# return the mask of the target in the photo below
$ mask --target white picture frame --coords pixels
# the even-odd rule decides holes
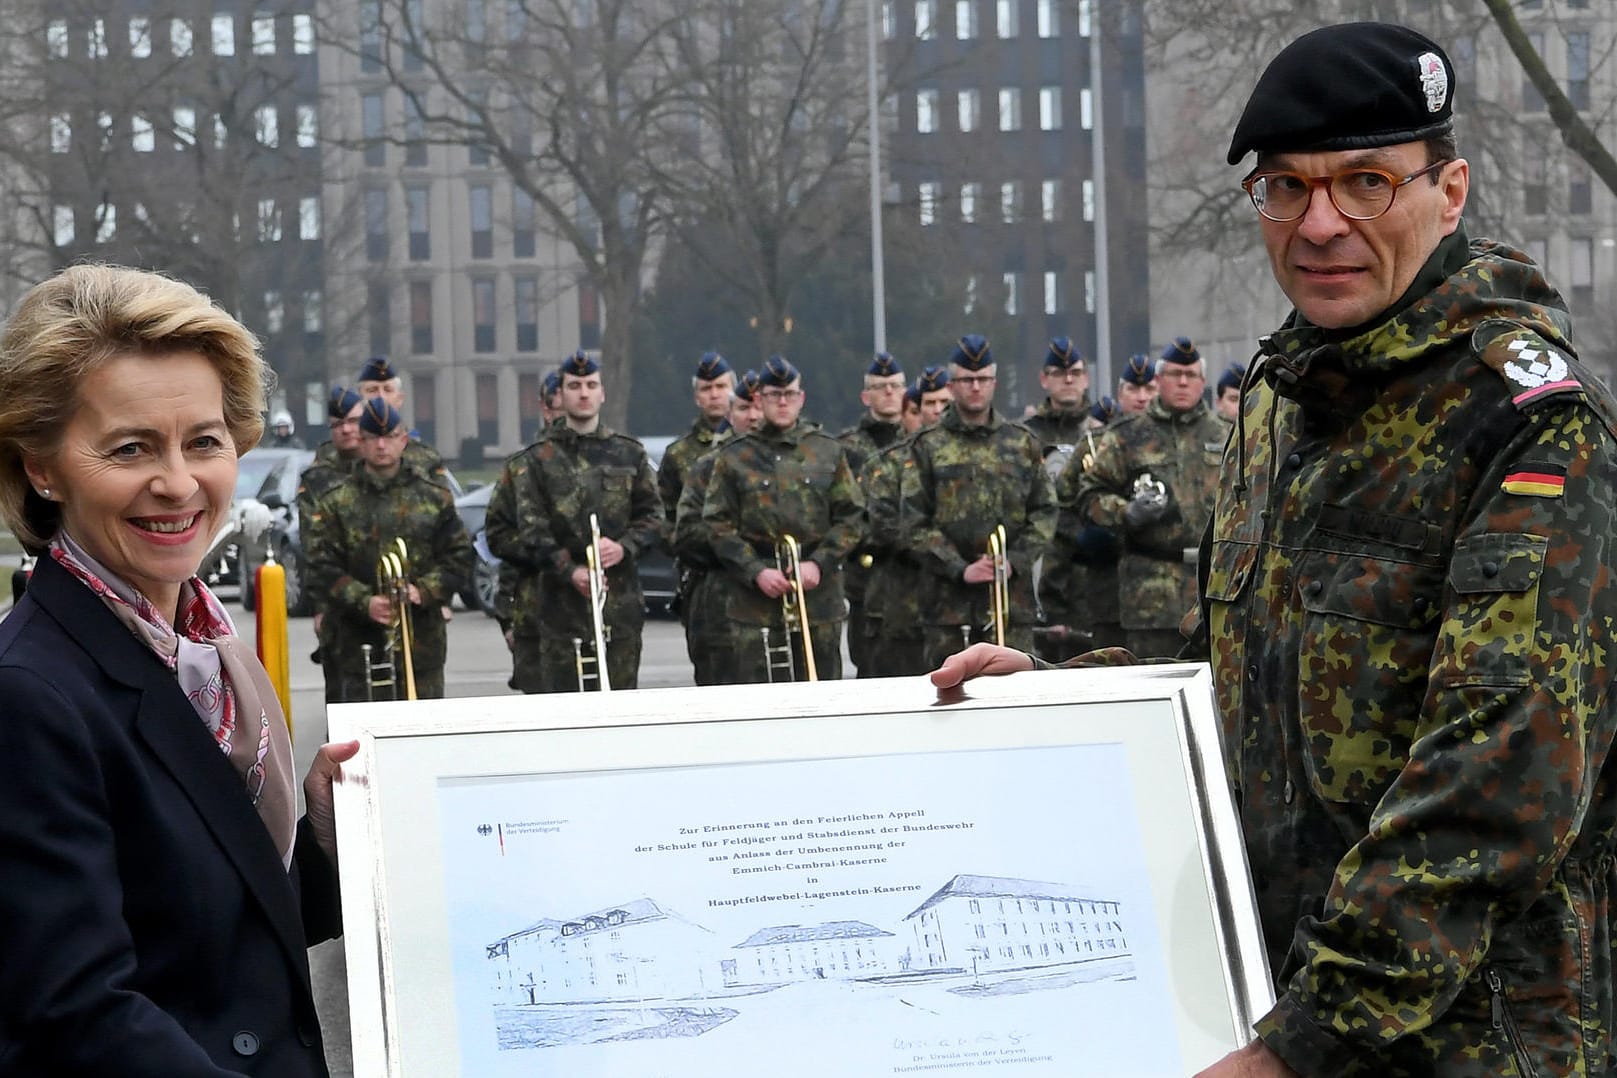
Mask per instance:
[[[1243,1044],[1274,999],[1236,814],[1223,769],[1209,668],[1174,664],[980,678],[946,702],[921,678],[333,706],[331,739],[362,741],[336,802],[355,1073],[380,1076],[627,1075],[833,1075],[839,1078],[929,1072],[1080,1076],[1187,1075]]]

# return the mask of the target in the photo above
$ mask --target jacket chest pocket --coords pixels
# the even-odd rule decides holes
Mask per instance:
[[[604,466],[597,470],[598,498],[596,511],[604,528],[610,520],[614,529],[620,529],[630,521],[634,482],[636,473],[635,468],[623,466]]]
[[[1303,761],[1315,793],[1327,801],[1371,804],[1378,800],[1405,764],[1418,722],[1439,617],[1443,578],[1441,567],[1353,554],[1313,553],[1302,558],[1295,581],[1304,614],[1298,652],[1298,703]]]
[[[1449,566],[1448,583],[1454,596],[1440,631],[1432,675],[1438,687],[1520,688],[1529,684],[1537,636],[1539,596],[1548,540],[1537,535],[1489,533],[1464,539],[1457,544]]]

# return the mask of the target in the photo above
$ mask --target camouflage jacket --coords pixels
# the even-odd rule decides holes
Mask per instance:
[[[1082,442],[1085,431],[1095,429],[1097,425],[1089,415],[1090,402],[1087,392],[1076,411],[1069,412],[1058,410],[1051,399],[1047,397],[1034,414],[1020,421],[1020,425],[1030,431],[1040,442],[1046,454],[1057,446],[1076,446]]]
[[[1226,461],[1205,568],[1205,606],[1230,779],[1236,793],[1279,1003],[1258,1025],[1258,1034],[1303,1076],[1606,1075],[1613,1066],[1612,897],[1617,891],[1617,767],[1610,755],[1617,713],[1609,688],[1617,622],[1614,403],[1573,357],[1561,300],[1523,254],[1482,240],[1468,250],[1462,232],[1442,243],[1400,309],[1344,341],[1294,320],[1263,343]]]
[[[730,439],[733,433],[727,422],[715,429],[699,416],[692,425],[691,430],[670,444],[664,453],[657,475],[657,486],[668,526],[672,528],[676,522],[676,516],[682,491],[693,465],[712,449]]]
[[[504,460],[487,507],[484,528],[485,542],[494,557],[503,557],[496,548],[509,549],[519,544],[523,520],[519,499],[530,492],[528,474],[533,446],[531,445]],[[501,560],[496,598],[496,616],[503,628],[521,636],[539,636],[540,630],[538,573],[530,569],[524,571],[516,564]]]
[[[681,565],[702,573],[713,572],[721,567],[713,548],[711,531],[703,516],[703,508],[717,458],[717,452],[711,452],[698,459],[688,470],[677,510],[671,545],[674,554]]]
[[[937,425],[918,432],[909,443],[915,464],[913,492],[907,490],[901,524],[907,545],[927,572],[925,618],[932,625],[985,624],[990,617],[991,585],[968,585],[961,577],[967,565],[988,552],[988,538],[998,524],[1006,528],[1011,573],[1011,620],[1024,625],[1034,621],[1033,566],[1051,544],[1058,510],[1037,439],[1022,426],[1005,421],[994,411],[984,425],[965,424],[951,407]]]
[[[315,459],[301,473],[296,498],[300,521],[309,513],[316,502],[349,478],[357,464],[359,458],[343,458],[332,442],[328,441],[321,444],[315,452]]]
[[[868,460],[859,479],[865,492],[869,527],[865,547],[873,558],[866,598],[868,616],[888,619],[890,626],[910,626],[918,636],[922,623],[920,567],[913,553],[907,549],[902,525],[906,495],[913,492],[915,479],[915,458],[906,440],[890,446]]]
[[[899,424],[877,420],[867,411],[861,417],[858,424],[841,432],[837,437],[848,450],[850,466],[856,476],[861,475],[870,461],[882,451],[902,441],[904,437],[903,429]],[[870,571],[862,564],[867,557],[874,558],[874,553],[865,545],[861,545],[848,558],[844,574],[844,586],[850,600],[856,602],[863,600]]]
[[[821,624],[845,620],[846,610],[841,578],[843,561],[865,535],[864,496],[850,467],[846,448],[835,438],[802,419],[787,431],[765,424],[749,434],[726,443],[718,450],[702,513],[718,560],[741,586],[731,594],[730,618],[749,624],[767,624],[780,621],[781,603],[758,592],[755,581],[759,572],[776,566],[775,545],[785,533],[796,537],[804,559],[815,561],[821,572],[821,584],[806,593],[811,621]]]
[[[364,642],[383,645],[383,628],[368,618],[369,599],[377,593],[378,561],[397,539],[404,539],[408,556],[407,577],[420,591],[422,604],[413,611],[412,625],[424,663],[443,662],[447,640],[440,608],[448,606],[454,594],[470,580],[475,555],[448,488],[404,466],[390,479],[379,478],[363,467],[316,502],[308,516],[300,521],[311,593],[335,622],[341,651],[346,655]]]
[[[1119,418],[1097,440],[1093,463],[1077,477],[1075,517],[1110,530],[1123,540],[1117,576],[1122,626],[1131,629],[1174,629],[1197,604],[1195,553],[1211,516],[1219,479],[1219,465],[1231,426],[1201,401],[1185,412],[1174,413],[1155,397],[1144,412]],[[1127,526],[1124,515],[1136,482],[1147,476],[1166,487],[1170,511],[1158,521],[1137,529]]]
[[[436,482],[448,485],[448,479],[444,461],[436,449],[412,435],[406,442],[401,458],[403,463]]]
[[[516,520],[509,520],[504,509],[498,521],[493,512],[493,495],[487,526],[489,549],[516,573],[538,576],[538,610],[542,631],[588,635],[592,622],[588,599],[571,584],[573,569],[587,565],[586,549],[591,541],[589,515],[596,514],[601,535],[624,546],[625,559],[605,572],[608,594],[604,618],[610,626],[639,628],[645,616],[637,566],[639,554],[664,540],[664,522],[655,479],[642,444],[603,427],[584,435],[564,426],[547,430],[524,453],[526,469],[509,468],[501,477],[510,484]]]
[[[1073,627],[1088,629],[1098,624],[1121,623],[1117,568],[1122,546],[1116,532],[1078,514],[1078,487],[1098,454],[1103,429],[1085,433],[1053,484],[1060,511],[1055,536],[1044,564],[1044,574],[1040,582],[1040,601],[1053,624],[1065,622]]]

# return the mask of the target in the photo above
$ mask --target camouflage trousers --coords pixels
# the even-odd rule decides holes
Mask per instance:
[[[694,679],[697,685],[733,684],[734,678],[730,669],[733,657],[733,643],[730,623],[725,615],[726,603],[722,574],[706,572],[693,573],[682,612],[688,656],[693,666]]]
[[[944,659],[963,650],[971,644],[982,642],[996,642],[993,629],[980,626],[928,625],[925,630],[923,652],[928,672],[940,666]],[[1031,625],[1013,623],[1007,629],[1004,643],[1008,648],[1031,653],[1033,649],[1033,629]]]
[[[762,684],[777,680],[786,680],[785,670],[777,669],[771,677],[769,656],[765,649],[764,626],[732,621],[731,626],[735,684]],[[842,649],[843,623],[839,622],[811,624],[810,635],[818,680],[824,681],[842,679]],[[789,637],[796,681],[807,680],[800,632],[792,632]],[[780,648],[788,637],[778,623],[769,627],[769,646]],[[776,662],[784,661],[783,653]]]
[[[573,634],[558,630],[545,632],[539,639],[538,654],[538,692],[561,693],[581,691],[578,658],[579,653],[575,648]],[[607,672],[613,690],[637,688],[642,646],[642,633],[639,625],[614,628],[607,646]],[[580,645],[585,661],[585,681],[593,692],[597,687],[593,676],[594,666],[589,660],[594,656],[593,639],[583,639]]]
[[[863,653],[867,659],[858,666],[857,677],[867,678],[924,675],[932,669],[926,663],[923,633],[913,624],[896,624],[889,628],[889,619],[881,616],[865,618],[864,633],[865,644]]]

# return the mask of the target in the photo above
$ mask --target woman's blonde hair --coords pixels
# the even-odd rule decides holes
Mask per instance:
[[[132,353],[157,358],[183,351],[197,352],[212,362],[222,381],[224,418],[239,455],[256,445],[262,434],[266,392],[271,376],[261,357],[256,337],[192,286],[157,273],[104,264],[79,264],[66,269],[28,291],[0,336],[0,514],[24,547],[38,553],[60,526],[60,506],[35,494],[24,468],[24,458],[49,459],[79,405],[78,388],[83,378],[113,356]]]

